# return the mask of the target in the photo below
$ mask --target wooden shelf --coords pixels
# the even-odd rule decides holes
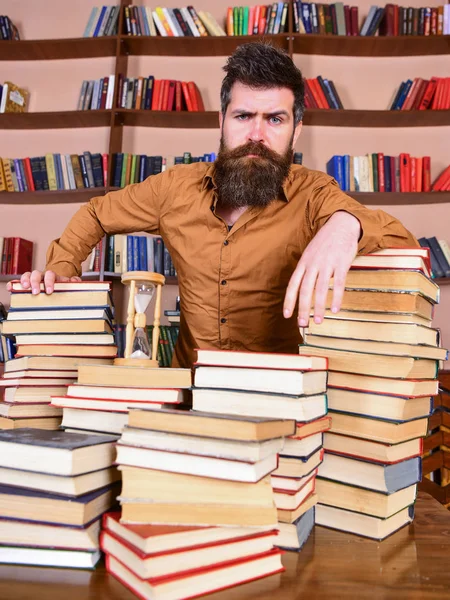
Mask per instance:
[[[85,111],[36,112],[16,113],[10,113],[0,114],[0,129],[18,130],[21,129],[51,129],[74,128],[103,127],[110,127],[112,110],[87,110]]]
[[[450,54],[450,35],[428,36],[347,36],[304,34],[293,34],[293,54],[315,54],[322,55],[376,57],[441,55]]]
[[[374,128],[387,127],[391,128],[396,127],[421,127],[450,125],[450,110],[413,110],[409,111],[379,110],[342,110],[306,109],[303,121],[304,125],[309,126],[363,127]]]
[[[433,204],[450,203],[450,192],[389,192],[385,193],[381,192],[348,192],[344,192],[365,205],[406,205]]]
[[[76,59],[100,57],[115,56],[117,49],[117,36],[110,37],[88,38],[78,38],[39,40],[3,41],[0,44],[0,61],[41,60]]]
[[[28,205],[35,204],[58,204],[85,203],[95,196],[103,195],[107,189],[98,187],[85,189],[73,190],[41,191],[33,192],[0,192],[0,204]]]
[[[434,279],[434,282],[440,286],[450,285],[450,277],[446,278],[438,278]]]
[[[136,36],[120,35],[121,50],[124,54],[135,55],[185,56],[228,56],[240,45],[248,42],[269,41],[275,46],[282,48],[287,51],[289,46],[289,35],[285,33],[276,35],[258,36],[220,36],[186,37]]]
[[[20,279],[21,275],[22,274],[15,274],[13,275],[0,275],[0,282],[7,282]]]
[[[188,112],[189,111],[168,111],[146,110],[122,109],[117,109],[120,121],[123,125],[130,126],[155,127],[166,128],[174,128],[219,129],[219,116],[217,111]]]

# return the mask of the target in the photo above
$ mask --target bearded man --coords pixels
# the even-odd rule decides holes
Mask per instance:
[[[37,293],[43,276],[47,294],[52,292],[55,281],[79,280],[82,262],[103,236],[141,231],[161,235],[169,251],[178,274],[181,300],[180,332],[172,366],[190,367],[195,359],[194,348],[297,353],[300,340],[298,325],[306,325],[313,304],[315,322],[320,323],[323,318],[330,279],[334,277],[334,290],[331,308],[336,313],[340,309],[347,273],[355,256],[388,247],[417,246],[415,238],[395,219],[382,211],[369,210],[342,192],[334,179],[323,173],[292,164],[293,150],[301,130],[304,107],[304,85],[301,72],[284,52],[262,42],[241,45],[227,61],[221,90],[220,149],[216,162],[179,165],[139,183],[91,200],[76,213],[60,238],[49,246],[45,272],[36,271],[22,275],[22,284]]]

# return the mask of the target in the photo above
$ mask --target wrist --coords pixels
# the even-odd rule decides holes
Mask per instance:
[[[362,232],[361,224],[358,218],[351,214],[345,211],[338,211],[332,215],[332,217],[328,220],[335,225],[343,229],[347,233],[351,234],[355,236],[356,240],[360,239]]]

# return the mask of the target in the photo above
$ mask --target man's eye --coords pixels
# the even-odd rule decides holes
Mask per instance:
[[[270,120],[271,123],[274,124],[278,124],[282,123],[282,120],[278,117],[271,117]]]
[[[240,114],[242,115],[237,115],[237,117],[236,118],[241,121],[247,120],[248,119],[248,115],[244,114]]]

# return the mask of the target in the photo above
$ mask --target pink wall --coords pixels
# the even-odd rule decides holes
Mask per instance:
[[[373,58],[297,55],[293,58],[306,77],[325,76],[334,80],[346,108],[386,109],[401,81],[409,77],[450,76],[450,63],[447,56]],[[295,148],[304,152],[304,164],[311,168],[323,170],[330,155],[347,153],[357,155],[373,152],[396,154],[406,151],[419,156],[431,154],[433,179],[450,162],[449,147],[450,127],[400,129],[305,127]],[[75,108],[83,79],[93,79],[112,74],[115,62],[109,57],[88,60],[0,62],[0,81],[10,79],[31,91],[30,111],[71,110]],[[8,14],[19,27],[23,39],[36,39],[81,37],[93,6],[101,5],[95,0],[79,0],[75,3],[58,0],[0,0],[0,14]],[[21,157],[44,154],[48,152],[79,153],[85,150],[104,153],[108,147],[108,130],[104,128],[93,129],[34,131],[0,131],[0,156]],[[161,77],[196,81],[202,92],[207,110],[219,109],[219,93],[225,57],[154,57],[129,57],[129,75]],[[0,236],[18,235],[35,241],[35,268],[44,266],[46,249],[51,239],[59,236],[68,220],[79,206],[69,205],[29,206],[2,205],[0,222]],[[217,150],[219,137],[218,129],[207,130],[139,128],[124,129],[124,152],[173,155],[188,151],[198,154]],[[447,238],[450,211],[447,205],[426,206],[395,206],[383,208],[397,217],[418,237],[435,235],[439,238]],[[450,304],[450,286],[442,288],[442,301],[436,313],[435,325],[442,328],[444,343],[450,346],[450,325],[447,318]],[[227,6],[234,5],[227,0],[197,0],[194,4],[197,10],[208,10],[223,24]],[[168,285],[163,292],[163,308],[174,307],[177,287]],[[373,0],[362,0],[358,3],[361,23],[368,12]],[[9,302],[4,283],[0,284],[0,302]],[[180,5],[179,0],[167,0],[162,5],[174,8]],[[408,6],[423,6],[423,0],[409,0]],[[427,6],[440,5],[440,0],[428,0]],[[250,0],[247,4],[260,4],[260,0]],[[149,4],[141,1],[135,4]],[[126,307],[126,294],[123,300]]]

